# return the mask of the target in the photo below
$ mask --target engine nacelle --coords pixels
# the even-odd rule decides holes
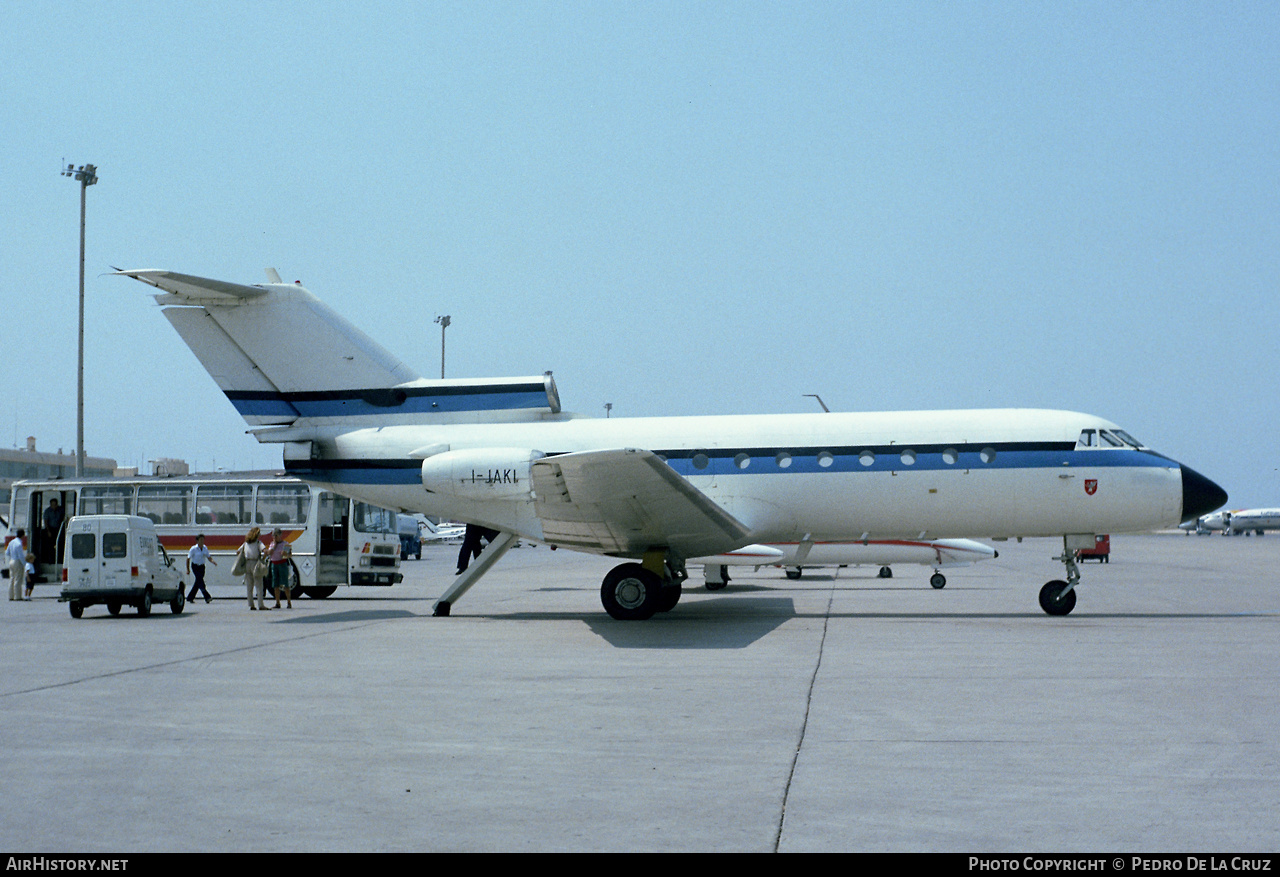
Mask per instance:
[[[423,460],[421,476],[424,489],[434,493],[470,500],[519,500],[532,498],[531,467],[533,462],[545,456],[543,452],[525,448],[479,448],[455,450],[433,455]]]

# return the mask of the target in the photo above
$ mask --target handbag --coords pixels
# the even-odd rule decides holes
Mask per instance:
[[[246,560],[243,544],[237,551],[235,564],[232,569],[232,576],[243,576],[246,569]]]

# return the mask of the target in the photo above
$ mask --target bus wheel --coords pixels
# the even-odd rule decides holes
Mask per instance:
[[[306,595],[313,599],[323,599],[327,598],[336,592],[337,588],[333,586],[313,586],[305,589]]]

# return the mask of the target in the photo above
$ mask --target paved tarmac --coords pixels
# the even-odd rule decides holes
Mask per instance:
[[[949,571],[945,590],[929,589],[926,568],[903,566],[887,581],[870,569],[815,572],[790,583],[777,570],[739,571],[727,592],[707,593],[696,571],[678,608],[647,623],[616,623],[600,609],[598,582],[614,561],[539,548],[514,550],[444,618],[431,617],[432,603],[450,582],[456,547],[429,547],[395,588],[343,589],[326,601],[299,600],[293,609],[253,614],[230,588],[174,617],[163,605],[147,620],[93,606],[76,622],[48,585],[29,603],[0,603],[0,631],[9,670],[0,681],[0,844],[6,852],[553,850],[1104,852],[1274,852],[1280,849],[1280,609],[1280,535],[1229,538],[1173,535],[1115,536],[1110,565],[1086,564],[1076,612],[1062,619],[1042,615],[1035,599],[1041,583],[1061,576],[1059,540],[999,543],[1000,559]]]

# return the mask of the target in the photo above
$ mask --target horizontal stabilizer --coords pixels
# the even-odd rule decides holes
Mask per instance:
[[[142,282],[170,293],[184,300],[203,299],[230,301],[255,299],[267,294],[267,290],[261,286],[250,286],[188,275],[169,271],[149,269],[116,271],[117,275],[132,277]]]

